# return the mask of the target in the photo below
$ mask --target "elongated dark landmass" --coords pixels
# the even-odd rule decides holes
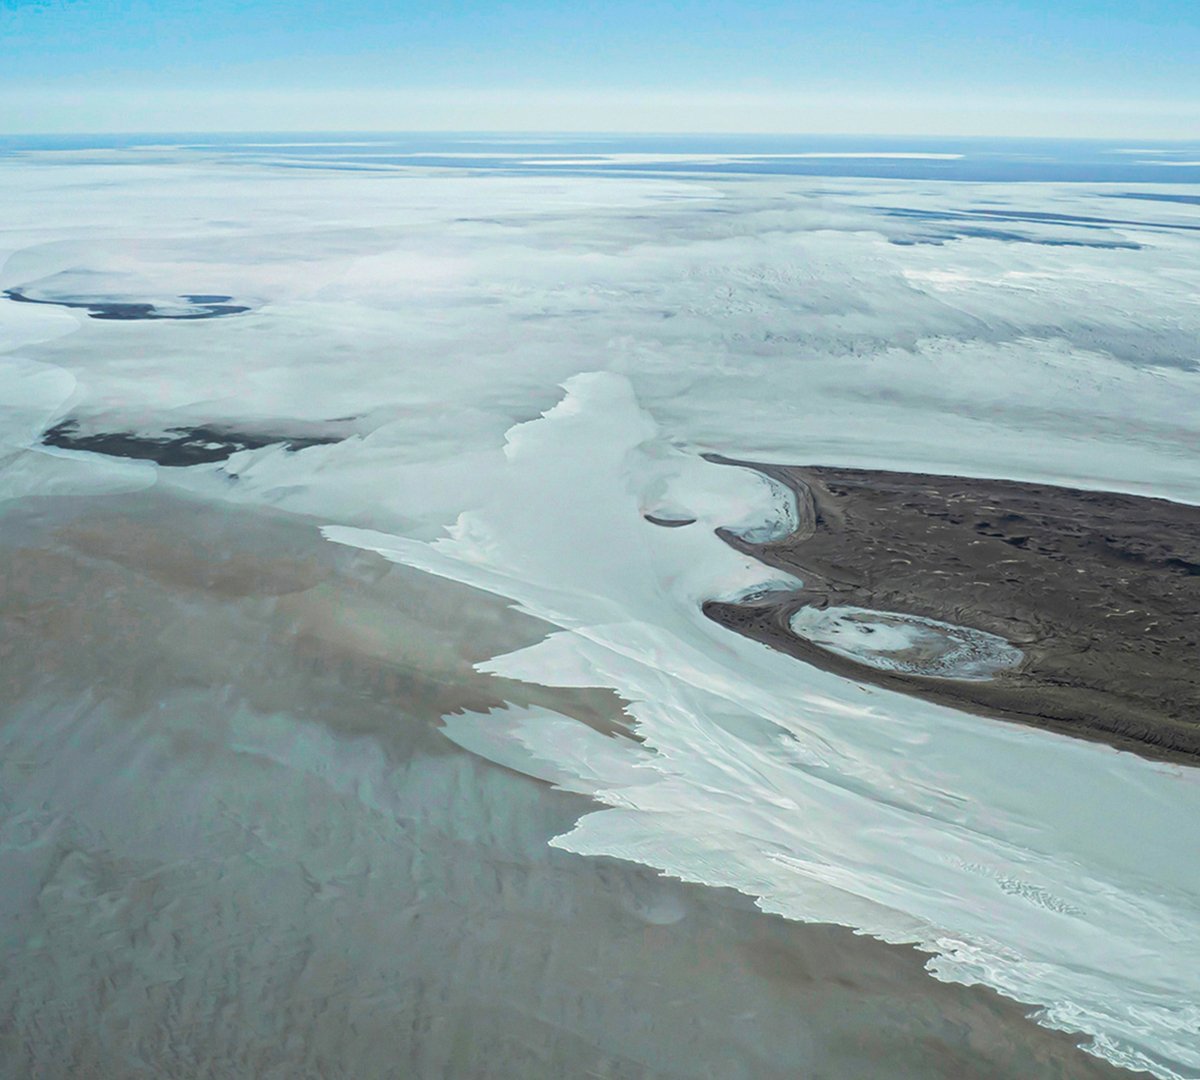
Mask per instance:
[[[149,460],[166,467],[184,467],[226,460],[236,452],[281,443],[289,452],[339,442],[344,436],[302,436],[257,432],[238,432],[223,426],[205,426],[171,428],[159,435],[120,431],[80,433],[78,421],[68,418],[42,433],[42,444],[62,449],[84,451],[138,460]]]
[[[664,528],[674,528],[685,527],[694,524],[697,519],[688,517],[680,518],[675,518],[659,516],[646,512],[643,516],[646,521]]]
[[[1199,763],[1200,752],[1200,508],[1152,498],[1006,481],[823,467],[769,466],[714,458],[724,463],[748,465],[786,485],[797,495],[800,525],[790,538],[759,544],[722,532],[727,543],[803,580],[800,590],[767,593],[738,603],[709,601],[703,611],[720,624],[835,673],[977,713],[1034,724],[1154,756]],[[965,681],[882,670],[830,651],[792,632],[789,620],[805,606],[850,606],[922,616],[1001,635],[1024,652],[1022,663],[987,680]]]
[[[5,289],[3,295],[16,302],[86,310],[90,318],[105,321],[127,321],[160,320],[190,321],[222,317],[244,313],[251,309],[247,306],[229,303],[231,296],[208,294],[185,294],[181,298],[202,310],[179,313],[164,312],[151,302],[106,299],[102,297],[68,298],[57,299],[32,297],[19,288]]]

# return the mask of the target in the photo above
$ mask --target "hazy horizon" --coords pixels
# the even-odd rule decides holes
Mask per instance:
[[[25,138],[70,139],[121,137],[182,136],[197,137],[306,136],[319,139],[362,137],[533,138],[546,139],[569,138],[620,139],[624,138],[805,139],[844,139],[932,141],[936,140],[988,143],[1038,142],[1064,144],[1107,144],[1140,142],[1189,146],[1200,142],[1200,131],[1193,135],[1155,136],[1142,132],[1082,135],[1029,134],[1025,133],[995,134],[972,132],[938,132],[927,130],[763,129],[759,130],[709,129],[568,128],[374,127],[327,128],[323,127],[178,127],[18,129],[0,130],[0,139],[12,142]]]
[[[1153,0],[1134,9],[1108,0],[1063,0],[1050,10],[1028,1],[955,3],[809,0],[802,5],[768,2],[749,9],[725,0],[686,0],[661,11],[621,0],[599,10],[571,9],[538,0],[508,6],[483,2],[422,6],[353,0],[337,6],[210,0],[165,9],[143,0],[10,0],[0,6],[0,131],[14,133],[193,131],[559,131],[806,133],[1132,137],[1178,139],[1200,136],[1200,21],[1184,0]]]
[[[1124,105],[1122,122],[1112,122],[1108,106],[1046,109],[1033,102],[1005,108],[998,101],[948,107],[915,100],[881,114],[877,102],[797,102],[784,96],[732,96],[713,100],[705,109],[722,117],[721,123],[689,122],[685,117],[696,108],[698,94],[683,100],[658,100],[649,95],[555,97],[550,101],[497,89],[470,95],[380,94],[335,90],[268,93],[142,90],[107,94],[49,94],[25,88],[0,92],[0,135],[172,134],[443,134],[835,136],[906,138],[1029,139],[1100,141],[1145,139],[1157,142],[1189,142],[1200,139],[1200,100],[1172,111]],[[233,109],[249,117],[243,124],[220,119]],[[620,125],[610,118],[629,115],[633,107],[638,120]],[[198,117],[184,124],[167,122],[179,115]],[[884,114],[890,120],[871,125],[866,118]],[[775,117],[755,126],[750,117]],[[908,117],[932,117],[924,125]],[[583,122],[571,123],[568,115],[583,116]],[[825,122],[806,119],[819,114]]]

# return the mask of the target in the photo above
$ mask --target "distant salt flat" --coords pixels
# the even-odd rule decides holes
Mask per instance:
[[[894,152],[865,152],[814,151],[812,152],[733,154],[658,154],[620,153],[597,155],[590,157],[527,157],[528,162],[541,164],[612,163],[638,164],[652,162],[747,162],[763,160],[824,159],[939,160],[959,160],[965,155],[958,153]]]
[[[902,152],[867,152],[820,151],[789,154],[767,154],[753,156],[767,158],[835,158],[854,159],[939,160],[958,160],[965,156],[960,153]]]
[[[485,151],[387,151],[390,158],[418,160],[427,159],[474,161],[485,160],[512,160],[530,164],[552,165],[639,164],[658,162],[748,162],[766,160],[821,159],[870,160],[961,160],[965,154],[947,152],[827,151],[740,153],[646,153],[620,152],[597,154],[582,153],[578,155],[533,154],[523,151],[497,149]],[[370,148],[373,144],[361,142],[324,142],[320,143],[239,143],[238,146],[260,149],[288,149],[326,147]],[[377,147],[370,153],[338,154],[339,158],[377,157],[383,148]],[[195,144],[207,148],[220,148],[220,144]],[[144,149],[173,149],[170,145]]]
[[[1102,143],[1041,139],[1023,140],[842,138],[813,136],[711,136],[579,135],[562,137],[381,133],[344,138],[239,136],[86,138],[0,137],[0,154],[35,158],[44,155],[59,161],[133,162],[153,157],[163,164],[174,154],[187,153],[195,164],[207,158],[229,162],[287,165],[308,170],[367,169],[382,173],[406,167],[497,171],[636,170],[667,172],[693,169],[739,173],[946,179],[975,182],[1047,181],[1144,183],[1157,181],[1155,161],[1176,157],[1194,161],[1199,147],[1193,144],[1149,144],[1141,148]]]

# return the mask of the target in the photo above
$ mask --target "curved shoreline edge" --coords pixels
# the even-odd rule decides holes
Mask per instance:
[[[718,534],[734,548],[803,580],[799,589],[775,591],[744,602],[706,601],[703,613],[723,626],[833,673],[970,712],[1051,729],[1157,759],[1200,765],[1200,508],[1163,499],[1019,482],[872,470],[763,464],[707,455],[710,461],[753,469],[787,486],[797,497],[799,528],[785,539],[757,544],[724,529]],[[1026,654],[1022,664],[989,680],[969,682],[882,670],[803,639],[789,625],[797,610],[848,605],[945,621],[1002,636]]]

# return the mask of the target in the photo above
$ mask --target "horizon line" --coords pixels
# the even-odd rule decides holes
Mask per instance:
[[[1193,136],[1100,135],[990,134],[944,133],[913,131],[894,133],[849,130],[836,132],[767,130],[755,131],[667,129],[651,130],[528,128],[524,129],[456,128],[283,128],[176,128],[134,128],[128,129],[0,131],[0,139],[37,138],[89,138],[145,136],[257,136],[306,135],[314,137],[358,135],[365,136],[547,137],[660,138],[719,138],[906,139],[953,140],[989,142],[1019,141],[1057,143],[1107,143],[1130,140],[1151,143],[1200,143],[1200,134]]]

